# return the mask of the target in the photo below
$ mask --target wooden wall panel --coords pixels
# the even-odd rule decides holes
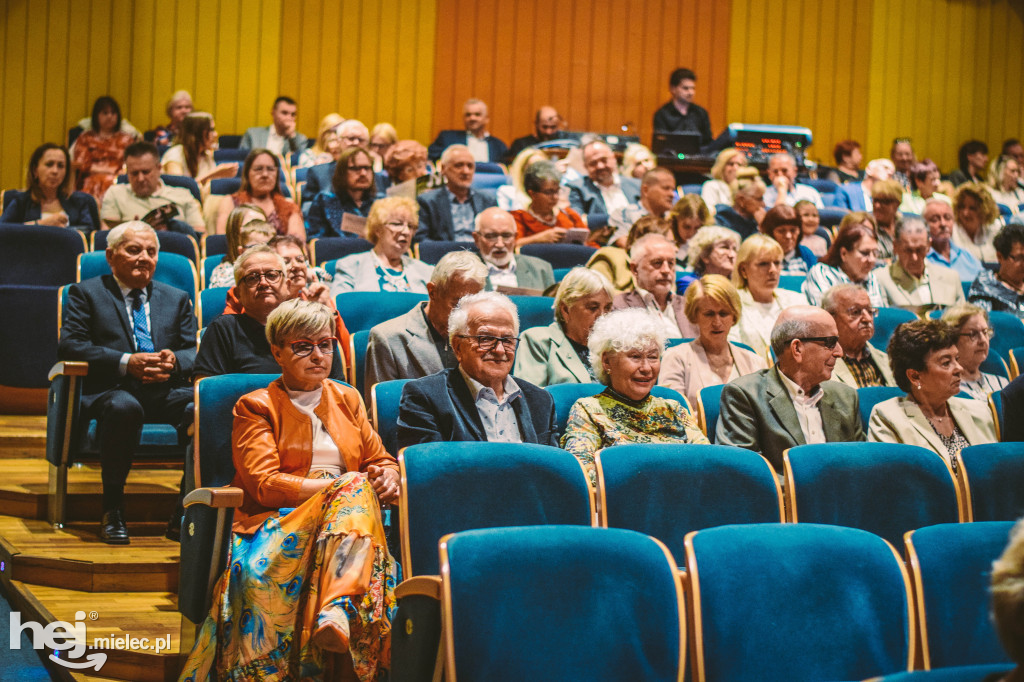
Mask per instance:
[[[433,104],[433,126],[424,141],[431,140],[439,129],[461,127],[461,106],[469,97],[478,97],[490,104],[492,133],[507,142],[531,132],[534,112],[545,103],[557,107],[572,129],[614,133],[626,125],[646,142],[650,140],[652,115],[668,98],[667,83],[670,72],[678,66],[690,66],[698,71],[698,101],[710,111],[714,129],[724,126],[729,32],[729,3],[700,0],[561,0],[555,3],[532,0],[510,3],[467,0],[437,0],[437,60]]]

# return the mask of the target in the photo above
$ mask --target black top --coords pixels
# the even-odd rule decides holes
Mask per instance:
[[[246,314],[227,314],[216,318],[204,331],[194,365],[194,373],[196,377],[221,375],[234,373],[255,374],[277,374],[281,372],[281,368],[274,358],[265,335],[265,327]],[[342,370],[342,361],[336,345],[330,377],[334,379],[345,380]]]
[[[679,112],[671,100],[656,111],[653,120],[653,127],[655,132],[700,132],[702,146],[709,144],[712,140],[712,134],[709,116],[706,110],[697,104],[691,103],[688,108],[688,112],[685,116]]]
[[[76,191],[65,197],[59,195],[58,200],[63,210],[68,216],[69,222],[68,226],[81,229],[87,233],[100,228],[99,212],[96,201],[91,195]],[[42,217],[40,204],[33,199],[28,191],[20,192],[10,191],[13,197],[0,217],[0,223],[18,223],[23,224],[38,220]]]
[[[526,148],[531,147],[544,141],[537,136],[530,134],[532,135],[523,136],[515,139],[509,149],[506,159],[507,162],[511,163],[518,154]]]

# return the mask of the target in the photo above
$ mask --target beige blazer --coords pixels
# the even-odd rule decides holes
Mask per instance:
[[[725,383],[711,368],[705,350],[698,340],[679,345],[668,350],[662,358],[659,384],[674,389],[685,395],[690,404],[695,408],[701,389]],[[735,368],[739,377],[766,368],[766,362],[761,356],[740,347],[730,344]]]
[[[886,386],[896,386],[887,354],[868,343],[866,346],[871,356],[881,373]],[[859,388],[852,373],[842,358],[836,360],[831,379],[855,388]]]
[[[888,307],[897,307],[915,308],[925,304],[915,292],[916,282],[896,260],[890,266],[874,270],[876,279]],[[926,263],[925,269],[931,294],[932,304],[945,307],[966,302],[962,286],[957,272],[949,268],[931,263]]]
[[[594,380],[567,338],[560,324],[556,321],[546,327],[537,327],[528,329],[522,332],[520,346],[516,355],[513,373],[517,378],[522,379],[541,387],[564,383],[588,383]]]
[[[947,450],[918,405],[906,396],[885,400],[875,406],[870,416],[867,441],[910,444],[925,447],[948,459]],[[995,424],[987,402],[953,397],[949,399],[948,406],[954,420],[969,443],[975,445],[996,442]]]

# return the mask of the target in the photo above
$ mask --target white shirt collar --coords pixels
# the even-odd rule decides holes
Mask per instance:
[[[489,399],[493,402],[500,404],[508,402],[520,394],[521,390],[512,378],[511,374],[506,376],[503,386],[504,399],[500,401],[496,400],[496,395],[490,387],[485,386],[468,375],[460,364],[459,371],[469,387],[472,396],[475,402],[479,400],[483,392],[488,392],[483,396]]]
[[[823,396],[824,392],[820,385],[816,386],[812,394],[808,394],[799,386],[794,382],[780,369],[779,374],[794,404],[800,404],[809,407],[815,406],[819,403]]]

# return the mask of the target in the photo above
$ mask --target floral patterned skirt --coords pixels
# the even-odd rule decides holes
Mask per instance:
[[[251,535],[233,534],[229,566],[215,587],[213,605],[181,675],[183,681],[216,680],[323,680],[335,658],[332,652],[349,653],[355,673],[362,682],[386,680],[390,666],[390,628],[396,606],[394,594],[399,569],[387,549],[377,498],[363,473],[347,473],[285,516],[270,517]]]

